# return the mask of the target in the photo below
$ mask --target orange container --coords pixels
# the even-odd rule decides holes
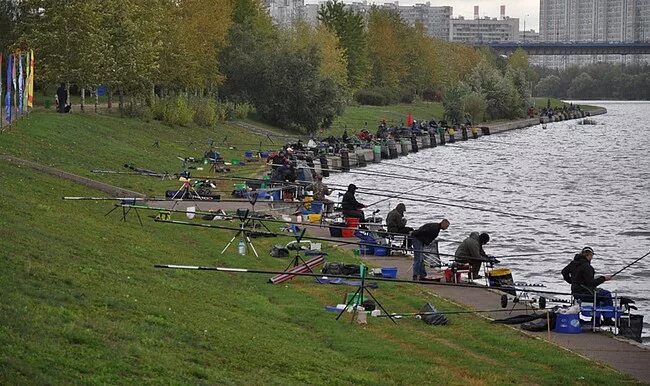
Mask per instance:
[[[341,233],[342,237],[349,238],[354,237],[354,233],[355,229],[353,228],[343,228],[341,231]]]

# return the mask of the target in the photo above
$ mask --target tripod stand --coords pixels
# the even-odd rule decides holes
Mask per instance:
[[[257,224],[261,225],[267,232],[272,233],[270,229],[256,216],[255,211],[255,205],[258,198],[258,193],[249,194],[248,200],[252,207],[250,217],[249,215],[248,219],[245,224],[246,227],[249,227],[255,230]]]
[[[239,229],[235,235],[231,239],[224,248],[221,253],[223,255],[228,248],[238,236],[242,236],[244,241],[250,246],[254,253],[256,257],[260,257],[259,256],[249,236],[248,232],[245,228],[246,221],[250,210],[246,210],[242,216],[239,211],[237,213],[239,217],[240,221],[240,225]]]
[[[122,221],[126,222],[126,218],[131,209],[134,209],[139,221],[140,225],[143,226],[143,224],[137,208],[131,206],[136,205],[136,199],[124,199],[126,200],[121,200],[119,204],[115,204],[113,208],[104,215],[107,216],[119,207],[123,208],[122,209]]]
[[[180,180],[184,183],[173,196],[171,199],[173,200],[178,198],[183,199],[187,198],[190,199],[194,198],[199,199],[203,199],[190,183],[191,180],[188,178],[184,178]]]
[[[367,271],[367,267],[362,263],[360,266],[360,275],[361,281],[360,285],[352,297],[347,301],[346,305],[337,316],[335,320],[338,320],[346,309],[354,303],[354,309],[352,319],[358,313],[357,308],[362,302],[363,304],[364,293],[367,293],[375,302],[380,309],[390,318],[393,323],[397,324],[393,317],[383,306],[375,297],[367,287],[365,281]]]
[[[300,255],[300,244],[304,236],[306,229],[303,228],[301,233],[294,229],[293,235],[296,240],[296,254],[289,264],[285,270],[286,271],[293,267],[297,267],[299,265],[303,264],[308,268],[309,272],[314,273],[307,263]]]

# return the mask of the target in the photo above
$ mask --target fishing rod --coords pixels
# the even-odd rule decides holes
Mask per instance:
[[[208,271],[235,273],[247,273],[260,274],[281,275],[300,276],[322,278],[337,278],[354,280],[358,280],[362,279],[372,281],[400,283],[419,284],[438,286],[457,287],[472,288],[477,289],[498,288],[500,287],[486,287],[473,284],[451,283],[447,283],[431,281],[422,281],[403,279],[395,279],[380,277],[370,277],[358,275],[348,275],[322,274],[302,272],[297,273],[284,271],[267,270],[259,269],[234,268],[211,266],[196,266],[186,265],[164,264],[154,264],[154,268],[167,269],[189,270]]]
[[[175,176],[173,174],[167,173],[146,172],[130,171],[132,172],[123,171],[105,170],[93,169],[90,173],[101,174],[108,174],[131,175],[138,175],[163,178]]]
[[[251,203],[250,200],[222,198],[216,199],[208,197],[208,198],[194,198],[185,199],[179,198],[147,197],[83,197],[63,196],[62,200],[83,201],[164,201],[175,202],[179,201],[196,202],[209,202],[213,203],[218,202],[228,202]],[[282,203],[282,201],[263,200],[257,202],[272,203]],[[302,201],[293,201],[287,204],[303,204],[308,202]]]
[[[641,260],[647,256],[650,255],[650,250],[649,252],[637,259],[632,262],[621,269],[610,276],[611,277],[613,277],[617,275],[634,264]]]
[[[416,186],[415,188],[407,190],[401,194],[397,195],[398,196],[384,198],[382,199],[365,206],[366,208],[372,206],[373,206],[391,199],[397,199],[401,196],[405,195],[416,190],[422,189],[430,186],[433,184],[427,184],[420,186]]]
[[[497,191],[505,193],[518,193],[513,191],[504,191],[487,187],[474,185],[470,185],[459,183],[418,177],[386,172],[376,172],[353,169],[346,171],[331,169],[326,169],[331,173],[348,173],[379,177],[395,178],[413,181],[421,181],[440,184],[464,187],[469,188],[487,190]],[[305,169],[317,170],[315,167],[303,166],[301,167]],[[271,166],[284,166],[279,164],[271,164]]]
[[[199,227],[237,231],[241,228],[230,227],[203,223],[193,223],[184,221],[172,220],[166,220],[157,218],[153,220],[158,222]],[[360,241],[349,241],[317,236],[309,236],[310,239],[329,242],[334,244],[345,245],[353,245],[373,247],[379,246],[375,243]],[[388,249],[394,249],[403,251],[431,253],[431,251],[422,249],[422,250],[405,247],[396,247],[389,245],[379,245]],[[472,258],[466,260],[478,261],[486,263],[493,263],[496,261],[492,258]],[[440,256],[456,258],[455,254],[441,253],[435,253]],[[276,232],[265,232],[277,236],[292,237],[289,235]],[[270,221],[263,219],[255,219],[259,221]],[[219,214],[211,213],[211,215],[217,215]],[[277,222],[280,220],[275,220],[273,221]]]
[[[460,310],[456,311],[452,310],[446,310],[426,312],[403,313],[399,313],[381,314],[376,317],[407,317],[411,316],[415,317],[420,316],[426,316],[460,314],[479,313],[485,313],[508,312],[514,311],[510,309],[501,309],[487,310]]]
[[[314,224],[307,222],[288,221],[282,220],[255,217],[253,213],[252,217],[261,222],[268,222],[289,225],[318,228],[324,228],[322,224]],[[115,206],[127,208],[158,211],[165,211],[175,213],[182,213],[187,214],[187,210],[173,209],[169,209],[161,207],[155,207],[140,205],[117,203]],[[219,216],[223,217],[224,220],[230,220],[237,219],[236,215],[225,213],[226,214],[215,212],[198,210],[194,212],[188,212],[196,215]],[[540,252],[536,253],[511,255],[494,255],[492,256],[499,259],[503,258],[546,255],[565,254],[568,252]],[[380,232],[374,232],[388,236],[401,236],[408,237],[409,235],[403,233],[387,232],[382,231]],[[330,224],[324,226],[328,228],[339,229],[347,229],[347,226],[339,226]],[[442,239],[436,239],[439,241],[452,242],[460,245],[461,241]],[[329,241],[338,242],[339,240],[328,239]],[[450,256],[452,255],[442,254],[444,256]],[[362,224],[373,224],[371,223],[359,223]]]

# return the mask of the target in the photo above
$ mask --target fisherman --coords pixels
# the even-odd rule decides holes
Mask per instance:
[[[487,244],[490,239],[489,235],[485,233],[472,232],[459,246],[455,252],[455,261],[461,263],[470,265],[471,267],[472,278],[475,279],[482,278],[479,274],[482,262],[487,261],[489,258],[483,249],[483,245]]]
[[[286,159],[284,151],[281,151],[269,158],[269,160],[271,164],[271,168],[275,171],[277,169],[282,165],[284,165]]]
[[[316,174],[314,182],[308,186],[308,190],[312,190],[313,194],[314,201],[322,202],[325,207],[325,212],[330,214],[333,202],[326,197],[332,192],[326,184],[322,182],[323,178],[321,174]]]
[[[388,213],[386,220],[387,232],[392,233],[409,234],[414,229],[410,227],[406,227],[407,219],[404,218],[404,214],[406,210],[405,204],[399,203],[393,210]]]
[[[358,202],[355,197],[355,193],[357,189],[356,185],[350,184],[346,192],[343,196],[342,203],[342,208],[344,216],[354,218],[359,218],[361,223],[365,222],[365,216],[362,208],[365,208],[365,205]]]
[[[587,246],[582,249],[580,253],[576,254],[573,259],[561,272],[564,279],[567,283],[571,284],[571,292],[576,300],[588,302],[593,302],[595,292],[597,306],[613,306],[613,302],[611,293],[603,288],[596,288],[601,284],[612,279],[612,276],[601,276],[595,277],[595,272],[591,264],[594,254],[593,248]],[[603,324],[613,325],[614,320],[606,319]],[[596,323],[601,322],[597,319]]]
[[[443,219],[440,223],[427,223],[411,233],[412,247],[414,252],[413,271],[413,280],[415,281],[426,280],[427,275],[424,263],[424,253],[423,248],[429,245],[438,237],[440,230],[445,230],[449,228],[450,223],[447,219]]]

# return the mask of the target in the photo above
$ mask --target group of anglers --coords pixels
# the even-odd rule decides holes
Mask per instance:
[[[561,272],[565,281],[571,285],[571,294],[578,302],[592,302],[596,299],[596,306],[613,306],[612,294],[608,291],[597,287],[607,281],[611,280],[614,276],[596,276],[591,264],[594,254],[592,247],[584,247]],[[386,220],[386,226],[388,234],[402,234],[407,236],[411,244],[414,256],[413,267],[413,280],[421,281],[428,280],[424,259],[425,248],[431,244],[438,236],[440,231],[448,229],[450,222],[446,218],[436,223],[427,223],[416,229],[407,226],[407,220],[404,216],[406,209],[405,204],[400,203],[388,213]],[[473,232],[462,241],[454,253],[455,262],[469,265],[473,279],[480,278],[480,269],[483,263],[499,263],[495,258],[487,255],[483,248],[490,240],[489,234]],[[363,223],[363,210],[365,206],[356,200],[355,195],[357,188],[354,184],[350,184],[347,191],[343,197],[342,207],[344,215],[348,217],[359,217]],[[615,321],[605,318],[602,324],[611,324]]]

